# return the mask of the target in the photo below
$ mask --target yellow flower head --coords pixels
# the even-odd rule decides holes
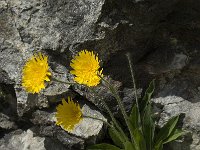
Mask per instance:
[[[59,125],[65,130],[69,132],[73,130],[75,125],[79,123],[82,119],[82,113],[80,107],[80,105],[76,103],[74,103],[72,99],[69,96],[68,98],[68,102],[65,101],[65,99],[62,99],[62,104],[64,105],[59,104],[56,109],[57,109],[56,118],[56,124]]]
[[[98,74],[102,76],[103,76],[102,71],[103,70],[99,71],[100,68],[98,56],[95,56],[95,54],[86,50],[83,50],[77,54],[71,62],[70,65],[74,70],[70,71],[71,74],[75,75],[75,76],[74,80],[78,83],[80,84],[84,84],[90,87],[98,85],[100,82],[100,78],[98,75]]]
[[[22,80],[22,85],[26,90],[27,92],[34,93],[39,93],[40,91],[41,90],[45,88],[45,84],[44,81],[50,81],[49,77],[47,76],[51,76],[51,73],[47,70],[49,70],[48,61],[48,57],[42,54],[43,53],[38,53],[30,58],[26,63],[23,69]]]

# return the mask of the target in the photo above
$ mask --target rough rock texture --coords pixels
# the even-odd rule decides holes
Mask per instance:
[[[2,113],[0,113],[0,128],[7,129],[16,129],[17,128],[16,124],[12,121],[10,119],[8,116]]]
[[[34,53],[40,51],[49,56],[49,62],[52,74],[59,80],[66,81],[72,81],[72,77],[69,73],[70,68],[69,63],[72,57],[79,51],[83,49],[93,50],[98,53],[104,70],[104,74],[110,76],[112,82],[117,88],[126,106],[126,110],[129,111],[134,101],[130,79],[130,73],[128,69],[128,63],[124,54],[128,52],[131,54],[134,65],[138,88],[138,93],[140,93],[140,88],[145,88],[151,79],[156,78],[156,89],[154,97],[158,113],[161,118],[158,124],[163,125],[170,116],[175,114],[182,113],[182,127],[190,131],[190,134],[183,139],[172,143],[170,149],[198,150],[200,145],[199,109],[200,79],[200,63],[199,59],[200,53],[200,48],[199,44],[200,38],[200,1],[196,0],[83,0],[76,1],[71,0],[0,0],[0,101],[1,125],[3,131],[1,137],[8,132],[17,128],[26,131],[21,133],[11,132],[8,139],[2,138],[4,148],[9,148],[14,146],[10,142],[11,137],[31,135],[30,137],[34,139],[31,132],[27,129],[31,128],[36,135],[36,140],[49,141],[56,139],[55,145],[61,146],[60,150],[67,145],[69,149],[84,149],[88,142],[82,139],[69,134],[48,122],[42,125],[33,121],[30,115],[41,118],[49,111],[53,112],[60,99],[67,96],[78,97],[86,103],[91,105],[95,104],[101,111],[104,111],[100,102],[88,91],[82,87],[71,86],[53,81],[49,82],[46,89],[37,95],[28,94],[21,86],[21,73],[23,66],[28,58]],[[118,115],[118,108],[109,92],[104,87],[100,86],[95,88],[100,95],[112,108],[113,112]],[[45,113],[37,114],[40,110],[40,108]],[[37,146],[36,141],[33,146]],[[38,143],[43,145],[45,142]],[[41,146],[46,149],[50,149],[43,146]],[[4,122],[7,122],[6,127]]]
[[[175,116],[180,114],[183,115],[180,123],[183,129],[187,132],[190,132],[185,135],[184,139],[177,141],[177,143],[173,142],[170,146],[169,150],[173,149],[184,150],[188,149],[197,150],[200,148],[198,142],[200,138],[199,132],[200,128],[200,116],[197,114],[200,114],[200,103],[196,103],[194,104],[180,97],[174,96],[169,96],[165,97],[161,97],[153,99],[153,101],[157,106],[161,108],[162,105],[162,109],[159,114],[160,115],[160,119],[158,123],[159,126],[163,126],[169,119],[170,117]]]
[[[55,110],[54,112],[50,112],[38,110],[34,112],[31,121],[36,127],[33,127],[33,130],[42,136],[46,136],[57,140],[64,144],[66,148],[77,148],[84,149],[85,147],[84,143],[94,143],[99,140],[103,138],[105,130],[105,127],[103,127],[103,122],[100,120],[96,120],[99,119],[103,119],[101,120],[107,121],[101,113],[97,111],[92,109],[89,106],[85,105],[82,108],[82,112],[85,117],[75,126],[74,130],[70,132],[70,134],[65,131],[60,127],[57,127],[55,124],[56,119],[55,116]],[[92,117],[97,119],[92,119],[87,117]]]
[[[32,131],[30,130],[25,131],[23,132],[19,130],[12,132],[9,134],[5,135],[5,138],[2,140],[0,140],[1,146],[0,145],[1,150],[24,150],[28,149],[30,150],[34,150],[38,149],[39,150],[44,150],[48,149],[52,150],[56,148],[53,147],[57,146],[55,147],[60,150],[64,150],[65,148],[60,144],[56,143],[56,142],[51,140],[47,138],[42,137],[34,136]]]
[[[105,112],[107,112],[102,101],[103,99],[109,107],[110,105],[111,107],[111,111],[115,114],[113,115],[119,116],[120,111],[119,108],[119,107],[114,97],[110,91],[108,89],[108,85],[107,85],[103,83],[94,88],[94,91],[91,90],[83,86],[75,86],[74,89],[81,95],[85,97],[94,104],[100,109]],[[109,77],[105,77],[107,76],[103,77],[111,84],[112,84],[121,97],[125,107],[126,112],[130,112],[131,109],[133,104],[134,104],[135,98],[133,91],[133,88],[129,88],[123,87],[121,82],[113,80]],[[138,89],[137,91],[138,97],[139,98],[141,97],[142,89]]]
[[[79,137],[87,139],[89,137],[94,136],[94,137],[98,135],[101,131],[102,133],[103,122],[101,121],[102,120],[107,121],[101,113],[95,110],[92,110],[89,106],[85,105],[84,105],[81,110],[82,110],[83,116],[85,116],[79,124],[76,125],[74,129],[71,133]],[[49,125],[55,125],[56,120],[55,116],[55,112],[50,113],[45,111],[38,110],[33,113],[33,115],[32,122],[36,125],[42,125],[40,126]],[[96,118],[101,120],[96,120],[88,117],[91,117]]]
[[[101,120],[102,120],[106,122],[107,122],[107,121],[101,113],[97,111],[90,109],[89,106],[85,105],[82,108],[83,116],[85,116],[82,121],[78,124],[76,126],[72,132],[71,133],[76,135],[77,136],[87,139],[87,138],[93,136],[97,136],[94,138],[98,138],[97,135],[102,135],[98,133],[103,132],[102,128],[103,126],[103,122]],[[90,117],[94,117],[92,118],[88,118]],[[98,118],[95,120],[96,119],[94,119],[93,118]],[[100,119],[100,120],[96,120],[99,119]]]

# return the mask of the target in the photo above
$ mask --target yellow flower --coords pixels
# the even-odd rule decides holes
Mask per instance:
[[[26,90],[27,92],[34,93],[39,93],[40,91],[41,90],[45,88],[45,84],[44,81],[50,81],[49,77],[47,76],[51,76],[51,73],[47,70],[49,70],[48,61],[48,57],[42,54],[43,53],[38,53],[30,58],[26,63],[23,69],[22,76],[22,85]]]
[[[70,66],[75,70],[70,71],[71,74],[75,75],[75,76],[74,80],[78,83],[80,84],[84,84],[90,87],[98,85],[100,82],[100,78],[98,75],[98,74],[102,76],[103,76],[102,71],[103,70],[99,71],[100,68],[98,56],[95,56],[95,54],[86,50],[82,50],[82,51],[78,53],[78,55],[73,58],[70,64]]]
[[[80,105],[76,103],[74,103],[72,99],[69,96],[68,98],[68,102],[65,101],[65,99],[62,99],[62,104],[64,105],[59,104],[56,109],[57,109],[56,118],[56,124],[59,125],[65,130],[69,132],[73,130],[75,125],[79,123],[82,119],[82,113],[80,107]]]

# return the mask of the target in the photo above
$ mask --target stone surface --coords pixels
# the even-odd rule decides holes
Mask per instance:
[[[7,149],[14,149],[18,150],[25,149],[29,149],[33,150],[36,149],[41,150],[45,150],[44,143],[45,138],[37,137],[33,137],[33,132],[30,130],[26,130],[28,131],[18,135],[15,135],[11,136],[9,140],[8,141],[8,145],[1,145],[1,148],[6,150]]]
[[[36,149],[40,150],[44,150],[49,149],[51,150],[55,149],[54,145],[58,149],[64,150],[65,148],[60,144],[61,145],[57,144],[55,145],[56,142],[47,138],[36,136],[34,136],[33,132],[30,130],[25,131],[23,132],[19,130],[16,131],[12,132],[11,133],[4,136],[4,138],[0,140],[1,146],[0,145],[1,150],[28,150],[26,149],[32,150],[36,150]]]
[[[102,101],[103,100],[104,100],[114,114],[114,115],[119,116],[120,112],[119,107],[116,100],[110,90],[108,90],[107,85],[103,83],[101,84],[100,84],[96,87],[92,89],[96,92],[94,92],[88,88],[87,88],[84,86],[75,86],[74,89],[77,92],[81,95],[85,97],[94,104],[101,110],[107,113],[107,111]],[[105,77],[107,76],[103,77],[112,84],[114,88],[118,91],[122,101],[124,104],[125,110],[129,113],[131,109],[133,104],[135,103],[135,97],[133,92],[133,88],[129,88],[123,87],[121,82],[117,81],[114,80],[109,77]],[[139,98],[141,97],[142,89],[138,89],[137,91],[138,97]]]
[[[185,117],[180,117],[181,123],[180,123],[183,130],[185,130],[185,132],[191,132],[187,134],[182,141],[178,140],[176,144],[176,142],[174,142],[170,144],[172,146],[168,149],[175,149],[179,148],[180,150],[185,149],[185,150],[190,148],[191,149],[198,150],[199,146],[199,141],[198,143],[200,137],[199,133],[200,129],[200,116],[197,114],[200,114],[200,103],[196,103],[194,104],[180,97],[174,96],[169,96],[165,97],[160,97],[153,99],[153,101],[158,107],[162,106],[163,107],[159,114],[160,118],[159,122],[158,123],[159,126],[163,126],[171,117],[178,115],[184,116]]]
[[[17,127],[17,126],[14,121],[13,121],[6,115],[2,113],[0,113],[0,128],[7,129],[7,130],[12,129],[16,129]]]
[[[103,123],[100,119],[104,120],[105,122],[107,121],[101,113],[97,111],[90,108],[89,106],[85,105],[81,108],[83,115],[83,116],[87,116],[85,117],[83,117],[82,121],[81,121],[77,124],[72,132],[69,133],[76,135],[74,136],[77,136],[86,139],[92,136],[95,138],[99,135],[99,133],[104,131],[105,130],[103,127]],[[56,119],[55,116],[55,112],[49,113],[51,112],[41,111],[37,110],[37,111],[33,113],[33,115],[32,122],[37,125],[43,125],[41,126],[48,125],[53,125],[55,126]],[[93,117],[98,119],[96,119],[88,118],[89,117]]]
[[[36,115],[39,108],[48,113],[47,109],[51,111],[61,98],[69,95],[73,97],[82,95],[90,101],[87,103],[93,103],[103,111],[102,104],[92,94],[82,87],[71,86],[52,81],[48,84],[46,89],[42,91],[39,95],[32,95],[25,92],[21,85],[21,71],[26,61],[34,53],[40,51],[48,55],[52,74],[58,79],[64,81],[72,81],[72,76],[68,74],[70,69],[69,65],[71,58],[79,51],[83,49],[93,50],[99,53],[105,76],[109,75],[120,93],[128,111],[134,101],[132,93],[132,86],[130,73],[125,55],[128,51],[131,53],[137,84],[138,94],[141,88],[145,89],[149,82],[156,77],[156,89],[154,97],[157,101],[158,107],[155,109],[161,117],[160,121],[160,125],[164,124],[171,114],[183,113],[183,127],[192,132],[187,137],[170,145],[170,149],[199,149],[199,107],[200,63],[199,59],[200,53],[200,48],[199,44],[200,38],[199,15],[200,2],[195,0],[127,0],[123,1],[119,0],[87,0],[71,1],[59,0],[55,1],[51,0],[0,0],[0,82],[8,90],[0,98],[1,102],[6,102],[0,104],[0,112],[9,117],[16,117],[16,108],[19,116],[28,116],[24,122],[28,122],[32,113]],[[36,133],[40,132],[45,139],[54,135],[58,142],[73,149],[79,148],[84,149],[86,144],[84,140],[70,135],[64,131],[51,125],[47,119],[42,118],[40,119],[47,123],[41,126],[39,122],[32,125]],[[99,86],[95,89],[106,101],[112,108],[113,112],[117,112],[118,108],[113,97],[104,87]],[[162,98],[170,103],[162,102]],[[39,129],[35,126],[39,125]]]
[[[23,58],[22,53],[21,54],[18,50],[10,49],[5,50],[7,51],[2,51],[0,57],[0,68],[4,71],[8,73],[9,80],[13,80],[8,82],[14,83],[14,87],[17,99],[17,107],[18,115],[21,116],[26,112],[34,108],[35,107],[48,107],[48,103],[46,95],[47,96],[58,95],[68,91],[69,87],[70,86],[63,83],[59,83],[54,81],[52,81],[42,94],[38,95],[29,94],[22,88],[21,83],[22,69],[24,64],[27,59],[28,58]],[[62,79],[66,77],[66,71],[63,75],[63,71],[59,73],[59,70],[54,67],[57,72],[57,73],[52,70],[51,72],[59,79],[61,79],[66,82],[66,78],[65,80]],[[4,77],[2,83],[8,83],[7,77],[4,81]],[[30,52],[27,56],[31,56]],[[63,68],[65,69],[64,72],[67,68]]]
[[[75,126],[75,128],[71,133],[75,135],[84,138],[88,139],[87,138],[92,136],[94,137],[102,134],[100,134],[100,132],[104,132],[103,126],[104,122],[100,120],[104,120],[106,123],[107,121],[101,113],[97,111],[91,109],[89,106],[85,105],[82,107],[82,112],[84,117],[85,116],[81,122]],[[89,118],[89,117],[93,117],[93,118]],[[94,118],[98,118],[96,119],[92,119]]]
[[[86,87],[81,85],[75,86],[74,85],[74,90],[78,92],[81,95],[85,97],[90,101],[93,103],[102,110],[106,111],[105,110],[105,109],[101,100],[101,99],[105,99],[103,100],[106,101],[108,105],[112,105],[114,108],[117,104],[115,100],[115,99],[110,92],[104,85],[101,84],[99,85],[98,86],[94,88],[95,94],[93,91]],[[109,78],[106,78],[106,80],[107,80],[117,89],[115,90],[119,90],[121,87],[121,83],[117,81],[115,81]]]
[[[16,117],[17,107],[16,109],[17,103],[15,93],[13,85],[9,84],[0,84],[0,112],[9,116]]]
[[[2,82],[10,82],[11,79],[15,84],[15,88],[17,97],[18,113],[21,117],[26,111],[28,111],[34,107],[47,107],[49,102],[41,101],[40,95],[35,106],[30,105],[33,96],[26,93],[21,87],[21,72],[25,62],[35,51],[43,49],[56,50],[63,52],[72,45],[78,43],[98,37],[93,34],[95,30],[94,25],[97,21],[101,13],[101,11],[104,0],[95,1],[95,4],[92,0],[87,2],[83,1],[76,2],[72,1],[66,2],[60,0],[55,3],[52,1],[36,1],[12,0],[6,1],[2,0],[0,6],[1,14],[0,21],[2,25],[1,27],[0,40],[1,49],[0,62],[1,76],[5,77],[8,73],[8,79],[4,78]],[[67,91],[69,86],[65,84],[52,83],[52,85],[47,88],[44,94],[47,95],[58,95]],[[66,76],[66,71],[63,75],[59,72],[56,72],[62,76],[62,80]],[[55,64],[59,62],[52,62]]]
[[[69,149],[75,150],[78,149],[82,149],[86,148],[86,143],[94,144],[96,142],[100,140],[104,137],[106,129],[106,126],[103,126],[103,122],[99,120],[98,119],[103,119],[101,120],[107,121],[101,113],[93,108],[92,110],[88,105],[84,105],[82,108],[82,112],[84,116],[89,116],[97,118],[97,119],[93,119],[85,117],[76,125],[73,131],[69,133],[61,128],[61,127],[55,125],[56,118],[55,117],[55,112],[45,111],[38,110],[33,113],[31,121],[31,122],[36,126],[31,129],[39,135],[51,138],[53,138],[58,141],[64,145]]]

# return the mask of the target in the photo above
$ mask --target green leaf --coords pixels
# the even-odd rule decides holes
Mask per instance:
[[[88,147],[87,150],[119,150],[121,149],[113,145],[105,143],[101,143],[103,144],[99,144],[93,145]]]
[[[154,148],[154,150],[163,150],[163,141],[160,141]]]
[[[179,116],[174,116],[176,117],[172,117],[164,126],[164,127],[161,128],[157,136],[156,137],[155,142],[156,144],[154,145],[158,145],[157,144],[161,142],[159,141],[163,141],[167,139],[175,128],[179,118]]]
[[[126,141],[124,145],[125,145],[125,150],[136,150],[134,146],[131,142],[127,141]]]
[[[111,138],[115,145],[121,148],[125,147],[123,145],[123,143],[125,142],[125,138],[124,140],[122,135],[120,135],[120,134],[117,130],[113,128],[109,128],[108,131]]]
[[[175,129],[170,135],[163,143],[164,144],[165,144],[177,139],[179,137],[185,134],[185,132],[179,129]]]
[[[135,104],[132,108],[129,118],[131,124],[134,130],[135,129],[139,127],[139,122],[138,118],[139,120],[138,116],[138,112],[137,107]]]
[[[152,80],[149,85],[149,86],[146,91],[144,96],[140,104],[140,112],[143,113],[148,103],[150,103],[150,100],[155,88],[155,80]]]
[[[148,104],[145,110],[142,123],[143,129],[144,139],[145,137],[146,142],[146,146],[147,146],[149,150],[152,150],[153,146],[154,133],[155,129],[155,125],[152,119],[151,114],[151,104]]]
[[[142,131],[137,128],[135,129],[131,128],[131,131],[134,137],[134,145],[137,150],[146,150],[146,145],[145,140],[141,132]]]

